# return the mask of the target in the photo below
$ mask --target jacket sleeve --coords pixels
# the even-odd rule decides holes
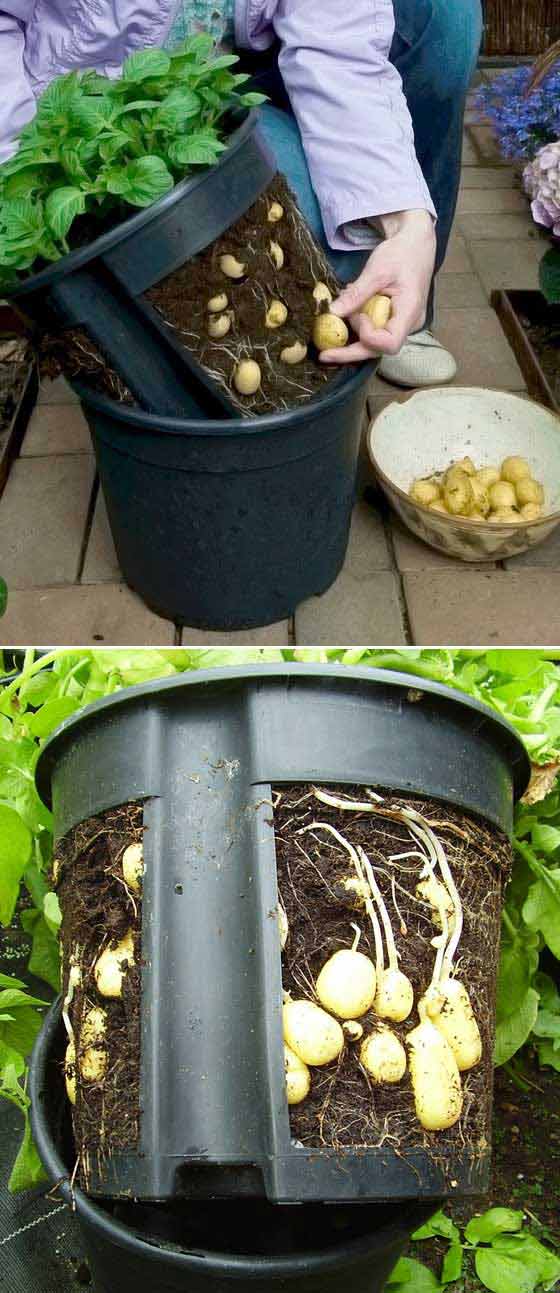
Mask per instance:
[[[16,150],[15,140],[25,124],[32,118],[35,112],[35,98],[24,68],[25,28],[23,22],[0,8],[0,81],[2,100],[0,119],[0,163],[6,161]]]
[[[326,237],[332,249],[343,250],[370,245],[375,239],[367,222],[381,214],[413,209],[427,209],[435,217],[435,210],[415,152],[413,129],[400,76],[388,59],[394,32],[393,0],[279,0],[276,4],[268,0],[270,19],[281,44],[279,59],[281,72],[298,123],[312,182],[321,207]]]

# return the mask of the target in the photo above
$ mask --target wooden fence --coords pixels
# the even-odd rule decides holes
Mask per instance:
[[[560,38],[560,0],[483,0],[485,15],[485,32],[484,53],[488,55],[537,55],[543,53],[552,43]]]

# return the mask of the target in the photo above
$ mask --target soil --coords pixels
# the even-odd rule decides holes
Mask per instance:
[[[483,1059],[474,1069],[462,1074],[464,1105],[460,1120],[446,1132],[426,1133],[416,1118],[409,1073],[399,1084],[371,1086],[354,1048],[348,1044],[337,1064],[313,1070],[311,1095],[290,1111],[293,1137],[308,1146],[378,1146],[388,1141],[400,1154],[418,1148],[443,1161],[455,1150],[468,1149],[473,1157],[486,1155],[489,1146],[493,1070],[492,1059],[501,896],[511,862],[509,841],[497,831],[450,806],[406,796],[385,795],[383,809],[416,805],[442,841],[462,900],[465,925],[455,962],[456,973],[468,987],[482,1037]],[[350,860],[339,844],[325,832],[296,833],[317,820],[331,824],[355,845],[361,843],[371,860],[396,935],[400,969],[412,980],[416,1002],[430,983],[435,954],[430,942],[436,932],[430,907],[414,897],[422,862],[412,857],[388,864],[389,857],[415,848],[406,826],[391,819],[326,807],[300,785],[275,787],[275,825],[279,892],[287,914],[290,932],[283,958],[283,986],[295,997],[311,997],[316,976],[331,953],[353,943],[352,921],[361,928],[360,949],[376,959],[371,927],[363,908],[355,907],[339,883],[352,872]],[[402,1041],[419,1020],[415,1006],[405,1023],[391,1025]],[[364,788],[344,786],[327,791],[364,800]],[[372,1010],[361,1020],[366,1036],[377,1020]],[[397,881],[393,890],[390,871]]]
[[[530,342],[538,357],[544,372],[547,377],[555,399],[560,405],[560,325],[531,323],[525,316],[520,315],[520,322]]]
[[[0,338],[0,435],[8,429],[14,414],[24,386],[30,362],[30,348],[28,342],[22,338]]]
[[[310,233],[283,178],[277,177],[246,214],[216,242],[147,292],[146,299],[178,333],[186,347],[225,390],[238,408],[247,415],[264,414],[296,406],[319,392],[340,370],[321,365],[311,344],[306,361],[291,367],[280,362],[280,351],[298,341],[308,345],[317,308],[312,294],[316,281],[326,282],[335,297],[340,289],[324,255]],[[208,299],[225,291],[234,314],[232,328],[223,341],[212,341],[208,336]],[[238,396],[231,381],[237,362],[249,357],[256,359],[262,370],[262,386],[254,397]],[[282,327],[272,330],[265,325],[266,310],[273,299],[282,301],[288,309],[288,320]],[[228,253],[247,266],[247,276],[241,280],[228,279],[220,269],[220,257]],[[272,239],[281,245],[285,258],[283,268],[276,270],[268,250]],[[275,224],[268,221],[268,209],[275,200],[284,208],[284,218]]]
[[[121,403],[134,404],[133,396],[116,372],[108,366],[100,351],[83,329],[72,328],[64,330],[58,334],[48,334],[41,338],[38,349],[39,370],[41,379],[54,379],[61,375],[69,380],[78,379],[85,381],[101,394],[107,395]]]
[[[61,868],[55,884],[62,912],[63,995],[67,994],[71,952],[79,947],[83,982],[75,991],[68,1012],[77,1041],[77,1098],[73,1113],[73,1126],[78,1155],[78,1180],[87,1190],[92,1159],[99,1163],[116,1150],[133,1148],[138,1143],[139,1129],[141,921],[141,899],[128,890],[123,880],[121,861],[126,846],[143,840],[143,805],[131,803],[83,821],[58,842],[54,858]],[[79,1032],[85,1012],[95,1005],[106,1010],[106,1035],[107,1068],[102,1082],[83,1082],[79,1072]],[[110,999],[99,996],[94,977],[94,964],[105,947],[116,944],[130,928],[134,934],[134,966],[129,966],[124,976],[122,998]]]

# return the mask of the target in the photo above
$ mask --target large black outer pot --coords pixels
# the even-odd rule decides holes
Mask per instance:
[[[376,1149],[315,1149],[299,1147],[292,1141],[284,1086],[281,958],[275,915],[278,905],[271,785],[284,782],[366,784],[425,795],[462,807],[510,833],[514,798],[525,790],[529,774],[528,756],[515,732],[492,711],[444,687],[426,683],[412,689],[410,678],[374,670],[293,664],[200,672],[120,692],[67,721],[43,748],[37,770],[39,793],[53,807],[56,838],[92,815],[128,801],[143,800],[145,873],[143,882],[140,1106],[143,1112],[139,1145],[91,1168],[91,1189],[98,1194],[149,1199],[257,1195],[282,1203],[415,1198],[479,1192],[487,1186],[490,1153],[474,1156],[456,1146],[442,1162],[419,1148],[403,1158],[388,1143]]]
[[[204,421],[157,417],[120,404],[76,384],[91,431],[117,556],[126,581],[156,613],[192,627],[229,630],[259,626],[288,618],[302,600],[327,590],[343,565],[348,540],[366,388],[374,367],[367,363],[328,384],[322,397],[286,413],[244,419]]]
[[[146,291],[214,241],[243,215],[273,179],[277,165],[258,127],[258,112],[236,112],[228,147],[213,166],[177,184],[168,194],[85,246],[20,283],[9,295],[21,312],[43,328],[83,326],[144,408],[167,416],[234,416],[237,410],[182,346],[174,345],[172,332],[142,298]]]

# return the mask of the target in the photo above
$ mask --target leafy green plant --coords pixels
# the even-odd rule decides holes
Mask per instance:
[[[560,671],[547,652],[525,650],[498,651],[429,649],[381,650],[372,649],[252,648],[202,650],[92,649],[58,649],[36,658],[33,649],[24,654],[20,675],[0,688],[0,924],[22,928],[30,939],[29,970],[55,992],[59,985],[58,936],[60,913],[48,880],[52,854],[52,820],[35,789],[34,772],[41,744],[60,723],[83,706],[125,687],[190,670],[261,662],[302,661],[357,665],[404,672],[413,680],[430,679],[444,683],[492,706],[516,727],[545,778],[553,784],[560,761]],[[559,957],[560,901],[560,789],[553,789],[541,803],[519,806],[516,822],[516,860],[505,906],[498,1002],[497,1063],[508,1063],[530,1037],[542,1063],[560,1069],[560,997],[554,983],[540,968],[541,952],[546,948]],[[19,1049],[11,1032],[11,1056],[0,1048],[0,1095],[16,1101],[26,1117],[25,1061],[33,1036],[22,1031]],[[32,1182],[39,1171],[26,1123],[25,1138],[11,1182],[13,1188]],[[32,998],[27,1004],[39,1026],[42,1008]],[[21,983],[9,982],[23,992]]]
[[[413,1234],[412,1239],[418,1242],[435,1238],[448,1242],[439,1279],[426,1265],[410,1258],[402,1258],[394,1268],[387,1286],[387,1292],[402,1293],[440,1293],[461,1278],[466,1254],[472,1257],[476,1274],[482,1286],[492,1293],[535,1293],[536,1289],[551,1290],[560,1278],[560,1258],[523,1227],[524,1212],[504,1207],[494,1207],[467,1222],[461,1239],[461,1229],[441,1210]]]
[[[553,246],[544,256],[540,262],[539,271],[540,288],[547,301],[551,304],[560,303],[560,246]]]
[[[195,167],[213,165],[226,146],[223,140],[224,117],[235,107],[252,107],[265,101],[262,95],[241,90],[249,75],[231,71],[238,61],[236,55],[213,55],[213,38],[201,32],[170,54],[159,48],[149,48],[132,54],[125,60],[120,79],[111,79],[91,71],[73,72],[56,78],[39,98],[36,115],[21,131],[17,153],[0,167],[0,287],[9,288],[21,273],[63,257],[70,249],[69,240],[75,221],[86,215],[98,221],[100,228],[118,220],[132,207],[146,207],[162,196]]]

